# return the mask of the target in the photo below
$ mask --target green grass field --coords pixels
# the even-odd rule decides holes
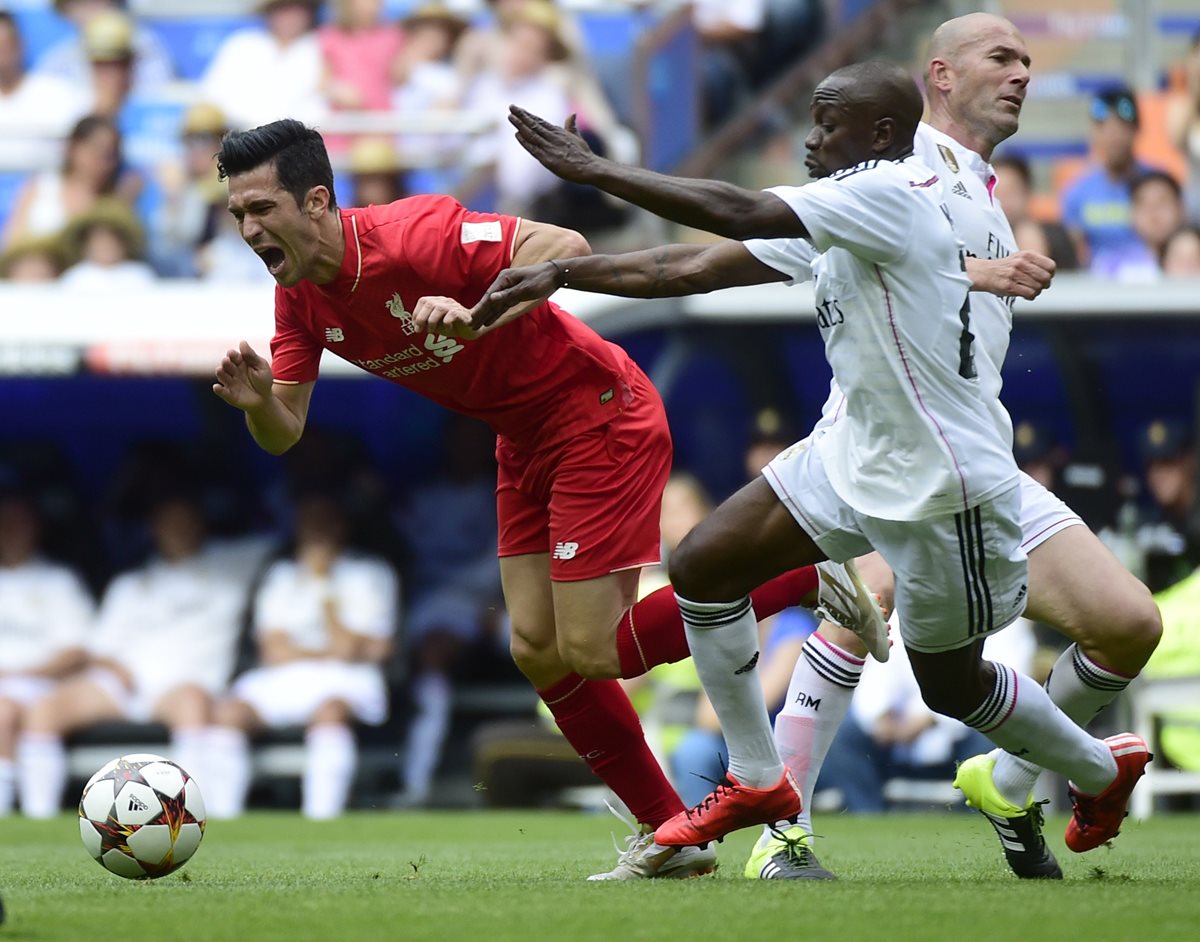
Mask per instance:
[[[155,882],[133,883],[108,874],[84,853],[73,816],[40,823],[13,817],[0,821],[0,889],[8,914],[0,940],[215,940],[470,940],[536,942],[661,939],[782,940],[1011,942],[1033,940],[1169,942],[1200,939],[1200,816],[1163,816],[1127,827],[1114,846],[1076,857],[1061,845],[1062,818],[1047,823],[1066,876],[1064,883],[1022,883],[1008,874],[991,831],[975,814],[823,818],[818,852],[842,879],[834,884],[750,882],[740,875],[753,832],[735,834],[719,848],[723,867],[714,878],[629,884],[587,884],[586,874],[611,866],[610,833],[615,819],[577,814],[480,812],[476,813],[356,813],[334,823],[308,823],[292,814],[266,813],[211,825],[195,858],[175,874]]]

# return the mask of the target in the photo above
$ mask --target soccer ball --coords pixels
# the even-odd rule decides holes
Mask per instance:
[[[84,846],[94,859],[113,874],[132,879],[151,879],[165,876],[182,866],[195,852],[203,835],[206,817],[204,804],[196,783],[182,768],[165,758],[152,754],[131,754],[114,759],[101,768],[85,785],[79,806],[80,831]]]

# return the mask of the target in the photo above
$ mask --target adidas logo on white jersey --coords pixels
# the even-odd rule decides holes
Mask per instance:
[[[558,542],[555,547],[552,556],[553,559],[568,560],[574,558],[579,548],[579,544],[576,542]]]
[[[956,195],[971,200],[972,198],[964,183],[958,180],[952,188],[952,192]]]

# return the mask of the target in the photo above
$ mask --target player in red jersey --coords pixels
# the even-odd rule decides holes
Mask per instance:
[[[658,562],[660,500],[673,452],[663,406],[651,383],[621,348],[606,341],[551,302],[523,303],[504,313],[493,325],[455,337],[437,332],[446,318],[461,322],[503,268],[588,253],[587,241],[572,231],[508,216],[470,212],[448,196],[418,196],[379,207],[338,209],[327,154],[320,135],[297,121],[286,120],[225,136],[218,158],[220,176],[229,180],[229,207],[245,240],[276,278],[276,328],[270,365],[244,342],[221,361],[213,392],[243,412],[255,442],[273,455],[284,452],[301,438],[321,355],[326,350],[448,407],[487,421],[497,433],[499,545],[503,588],[512,623],[512,654],[577,752],[626,804],[642,826],[607,879],[691,875],[712,871],[715,859],[708,850],[664,848],[653,843],[653,829],[684,808],[645,743],[638,717],[616,680],[689,655],[682,620],[670,586],[635,603],[640,567]],[[752,597],[759,618],[816,597],[817,579],[811,568],[786,574],[758,589]],[[864,606],[864,618],[878,618],[872,606]]]

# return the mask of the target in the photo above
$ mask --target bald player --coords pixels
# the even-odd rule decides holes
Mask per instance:
[[[1047,284],[1054,268],[1052,260],[1018,249],[994,189],[997,178],[989,162],[996,146],[1016,132],[1029,80],[1030,56],[1015,25],[998,16],[978,12],[947,21],[933,33],[926,72],[927,118],[915,135],[915,153],[939,175],[945,203],[969,254],[998,263],[971,269],[977,286],[984,282],[998,294],[972,294],[971,311],[980,384],[1008,441],[1012,427],[1000,403],[1001,373],[1011,332],[1013,295],[1029,297],[1031,288]],[[1025,615],[1053,627],[1071,640],[1046,683],[1050,699],[1074,722],[1085,725],[1139,674],[1162,634],[1160,616],[1147,588],[1124,568],[1074,511],[1024,472],[1020,477],[1022,547],[1029,556],[1029,592]],[[811,797],[826,753],[848,710],[868,650],[855,635],[826,621],[805,645],[793,676],[790,698],[776,721],[776,741],[784,760],[802,786],[806,807],[797,826],[764,833],[746,865],[747,878],[829,879],[832,875],[815,860],[808,845]],[[1042,838],[1040,809],[1032,794],[1041,766],[1001,748],[961,764],[955,783],[993,825],[1012,871],[1021,878],[1061,878],[1063,872]],[[860,561],[860,569],[875,590],[888,597],[891,574],[877,562]],[[1067,846],[1084,850],[1098,845],[1085,800],[1083,826]],[[827,405],[826,420],[837,411],[840,398],[836,390]]]
[[[572,133],[514,108],[511,119],[525,148],[560,176],[605,190],[680,223],[746,241],[561,260],[503,273],[471,314],[482,325],[515,302],[544,297],[563,286],[635,297],[677,296],[754,283],[814,277],[819,325],[840,394],[835,416],[809,439],[786,450],[686,538],[673,555],[670,570],[699,674],[719,717],[730,752],[728,776],[707,799],[657,828],[658,845],[701,845],[756,821],[787,820],[801,809],[800,787],[779,759],[754,673],[758,651],[748,590],[777,571],[826,559],[841,561],[877,550],[893,571],[903,639],[926,704],[987,734],[995,744],[1070,777],[1088,802],[1123,808],[1147,753],[1114,749],[1071,722],[1033,681],[981,657],[982,640],[1022,614],[1027,593],[1027,559],[1021,547],[1019,477],[1011,451],[1011,424],[977,371],[968,279],[936,174],[912,154],[923,105],[920,93],[903,68],[867,62],[836,71],[814,91],[807,166],[816,183],[757,192],[718,182],[669,177],[599,159]]]

